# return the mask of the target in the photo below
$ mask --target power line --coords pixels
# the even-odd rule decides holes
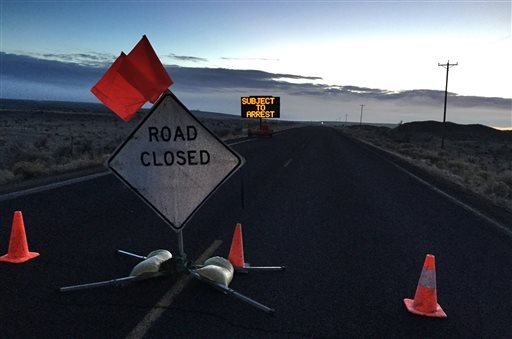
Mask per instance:
[[[438,67],[439,66],[446,68],[446,81],[445,90],[444,109],[443,120],[442,135],[441,148],[444,149],[445,130],[446,128],[446,118],[447,98],[448,78],[450,66],[457,66],[458,62],[454,64],[450,64],[449,59],[446,64],[442,64],[438,63]]]

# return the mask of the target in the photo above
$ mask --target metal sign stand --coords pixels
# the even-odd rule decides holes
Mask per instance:
[[[222,285],[214,281],[202,277],[196,270],[199,268],[204,267],[204,265],[193,265],[186,261],[184,252],[181,257],[169,259],[172,260],[178,260],[177,265],[184,264],[181,268],[177,266],[177,271],[173,270],[168,271],[164,271],[138,276],[131,276],[97,282],[62,287],[58,290],[61,292],[67,292],[76,291],[101,287],[115,287],[124,286],[131,283],[143,281],[149,279],[168,275],[172,275],[176,273],[185,273],[189,274],[194,278],[222,292],[223,294],[232,296],[237,299],[247,303],[252,306],[257,308],[269,314],[273,314],[275,310],[264,305],[228,287]],[[118,249],[117,253],[137,258],[143,260],[147,259],[147,257]]]
[[[245,263],[244,267],[239,268],[235,268],[235,271],[241,273],[249,273],[249,271],[281,271],[286,269],[286,266],[251,266],[250,264],[246,263]]]
[[[178,233],[177,231],[178,237],[178,245],[180,256],[185,257],[186,257],[186,255],[184,251],[183,231],[181,229]]]
[[[179,273],[188,272],[188,268],[191,264],[188,260],[185,252],[184,249],[183,230],[182,229],[177,232],[178,238],[178,244],[179,256],[175,259],[177,260],[177,264],[176,268]]]
[[[197,210],[215,190],[227,180],[243,163],[243,159],[220,140],[195,118],[190,112],[168,89],[153,107],[128,138],[113,154],[108,162],[109,169],[147,204],[170,226],[177,232],[179,256],[173,257],[161,263],[158,268],[158,272],[148,272],[135,276],[131,276],[110,280],[64,287],[60,287],[60,292],[64,292],[109,286],[119,286],[161,276],[185,273],[200,281],[249,304],[267,313],[273,313],[274,310],[221,284],[202,277],[196,270],[204,265],[195,265],[188,260],[184,249],[183,230],[185,225]],[[170,142],[171,138],[158,133],[158,126],[163,130],[171,125],[182,126],[179,131],[180,138],[188,138],[200,145],[208,145],[209,152],[205,150],[199,152],[200,161],[205,165],[211,166],[212,170],[205,172],[196,172],[203,175],[205,181],[201,182],[210,192],[199,197],[193,196],[185,197],[195,204],[195,208],[189,209],[179,215],[178,223],[170,221],[173,211],[168,209],[168,203],[161,203],[170,199],[178,200],[177,196],[171,195],[163,199],[155,199],[150,195],[143,193],[152,190],[169,194],[170,190],[161,188],[171,187],[169,176],[160,166],[151,166],[149,152],[145,151],[140,154],[140,145],[141,141],[155,152],[165,152],[168,146],[164,143],[158,143],[159,139]],[[186,185],[199,184],[189,179],[196,173],[191,171],[180,180],[181,188],[188,192],[197,191]],[[157,184],[152,181],[144,181],[144,176],[138,175],[136,171],[146,171],[151,170],[153,175],[161,179]],[[149,259],[144,256],[117,249],[118,253],[144,260]],[[278,270],[283,269],[278,267],[256,268],[248,267],[247,270]],[[212,162],[209,153],[218,155],[218,164]],[[142,159],[142,163],[132,163],[135,155]],[[205,176],[204,173],[221,173],[221,176]],[[198,152],[198,149],[183,149],[189,152]],[[172,119],[167,114],[170,110],[173,114]],[[147,135],[149,129],[154,131]],[[166,163],[171,160],[164,159]]]
[[[274,314],[275,310],[264,305],[244,295],[239,293],[232,289],[224,286],[213,281],[206,279],[198,274],[198,273],[194,271],[190,271],[191,276],[202,282],[207,284],[220,291],[226,295],[230,295],[251,305],[269,314]]]

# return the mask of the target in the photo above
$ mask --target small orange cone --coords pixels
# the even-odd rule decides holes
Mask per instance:
[[[437,302],[436,282],[435,261],[435,255],[427,254],[415,294],[414,300],[408,299],[404,299],[405,306],[407,307],[408,311],[414,314],[426,316],[430,317],[445,318],[447,317],[446,313],[442,310],[441,306]]]
[[[39,253],[33,252],[29,252],[22,213],[21,211],[16,211],[14,215],[9,245],[8,253],[5,255],[0,257],[0,261],[14,263],[22,263],[27,261],[35,257],[39,256]]]
[[[228,259],[235,268],[244,268],[245,264],[243,245],[242,228],[241,230],[242,225],[239,223],[237,223],[235,229],[231,245],[229,254]]]

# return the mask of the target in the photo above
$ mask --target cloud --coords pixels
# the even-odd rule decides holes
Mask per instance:
[[[239,70],[220,68],[203,68],[185,67],[173,65],[174,66],[166,66],[167,70],[174,80],[175,83],[184,88],[213,88],[217,89],[222,88],[228,89],[245,88],[266,88],[270,89],[277,88],[281,89],[290,88],[296,85],[283,80],[277,80],[275,79],[316,80],[322,78],[288,74],[272,73],[256,70]]]
[[[66,86],[66,85],[81,86],[97,82],[106,69],[106,67],[87,66],[71,62],[66,62],[54,60],[36,58],[31,56],[11,54],[0,52],[0,57],[1,63],[0,74],[3,79],[3,91],[7,91],[10,89],[5,87],[6,80],[19,81],[25,81],[35,83]]]
[[[175,59],[181,61],[193,62],[195,63],[202,62],[206,62],[209,60],[204,58],[191,56],[183,56],[177,55],[173,53],[170,53],[169,56],[170,58]]]
[[[444,99],[444,91],[421,89],[395,92],[382,89],[345,85],[330,85],[318,83],[323,78],[293,74],[272,73],[256,70],[240,70],[220,68],[188,67],[170,65],[165,67],[175,83],[171,88],[189,108],[235,114],[239,114],[240,106],[239,102],[240,96],[251,95],[270,95],[281,96],[282,119],[316,120],[336,120],[350,113],[354,121],[359,118],[360,104],[365,104],[365,121],[378,122],[390,122],[422,120],[438,120],[442,118]],[[59,56],[61,60],[49,60],[54,54],[39,58],[32,56],[12,54],[0,52],[0,97],[9,98],[96,102],[97,100],[90,92],[90,88],[99,80],[111,62],[103,66],[98,66],[112,56],[93,54]],[[512,123],[512,99],[470,96],[460,96],[451,92],[448,99],[448,116],[451,121],[463,123],[482,123],[493,126],[510,127]],[[79,58],[91,62],[78,64],[70,61]]]
[[[280,60],[276,58],[244,58],[226,57],[221,57],[222,60],[227,60],[246,61],[270,61],[277,62]]]
[[[70,53],[66,54],[62,53],[61,54],[53,53],[30,53],[26,56],[29,56],[38,59],[56,61],[67,63],[72,63],[77,64],[82,66],[97,67],[106,67],[112,63],[115,59],[117,57],[111,54],[103,53],[95,53],[91,52],[89,53]]]

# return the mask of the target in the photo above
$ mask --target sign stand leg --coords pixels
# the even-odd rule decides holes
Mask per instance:
[[[179,255],[176,259],[176,271],[181,273],[185,273],[188,272],[188,268],[191,263],[187,260],[186,254],[184,250],[183,232],[184,231],[180,230],[177,233],[178,237],[178,241]]]
[[[269,314],[274,314],[275,310],[264,305],[236,291],[228,287],[202,277],[196,272],[192,270],[188,272],[192,275],[191,276],[197,279],[202,282],[207,284],[211,286],[225,294],[232,296],[253,306]]]
[[[185,258],[186,255],[184,251],[184,247],[183,234],[181,230],[177,232],[178,236],[178,243],[179,253],[181,257]]]

